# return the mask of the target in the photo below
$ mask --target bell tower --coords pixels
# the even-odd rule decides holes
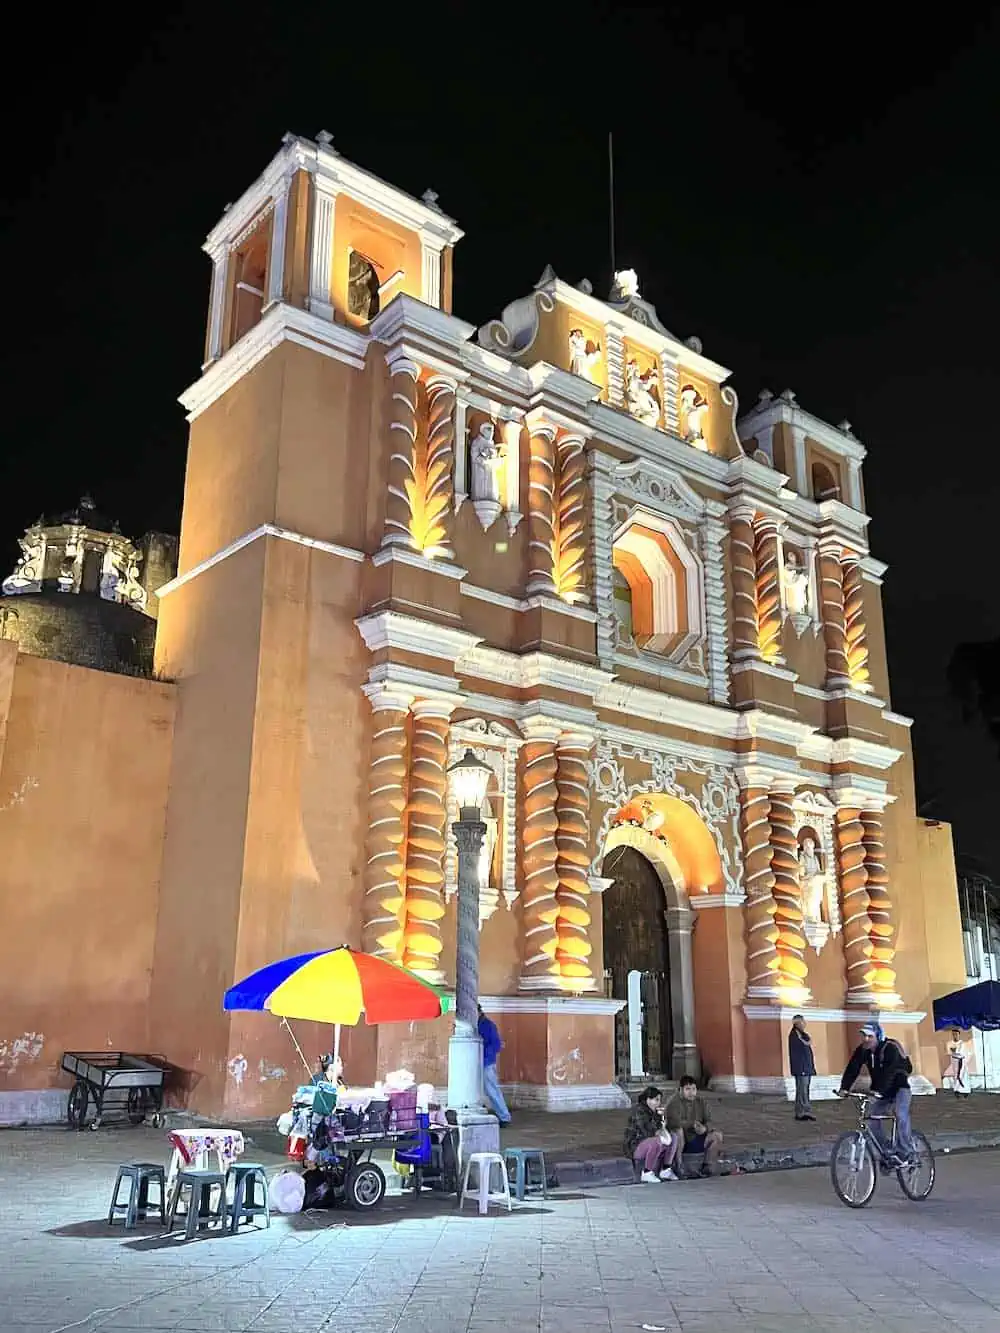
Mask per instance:
[[[177,682],[181,701],[175,735],[153,989],[151,1039],[205,1073],[192,1104],[239,1110],[244,1091],[226,1073],[231,1060],[285,1059],[284,1050],[254,1050],[241,1016],[206,1013],[190,978],[197,972],[223,991],[235,975],[314,939],[314,947],[361,937],[361,866],[353,849],[363,845],[370,709],[361,688],[368,660],[354,623],[363,606],[366,554],[378,547],[385,497],[389,375],[384,356],[370,355],[370,322],[401,293],[438,312],[451,310],[451,250],[462,234],[429,191],[418,200],[343,159],[325,132],[312,141],[289,135],[259,178],[225,212],[204,243],[213,267],[202,376],[182,397],[190,428],[177,577],[159,591],[156,667]]]

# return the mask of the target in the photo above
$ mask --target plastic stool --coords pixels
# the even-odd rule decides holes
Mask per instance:
[[[224,1231],[226,1222],[226,1176],[221,1172],[203,1169],[187,1168],[179,1172],[170,1200],[167,1221],[167,1232],[172,1231],[178,1205],[185,1186],[190,1188],[190,1200],[187,1208],[186,1239],[193,1239],[202,1227],[210,1228],[215,1220]],[[211,1196],[214,1187],[219,1187],[220,1195],[218,1204],[213,1206]]]
[[[461,1209],[469,1192],[469,1178],[472,1167],[476,1166],[478,1173],[478,1189],[472,1196],[478,1198],[479,1210],[480,1215],[486,1215],[491,1202],[505,1202],[510,1213],[512,1205],[506,1165],[502,1154],[490,1152],[471,1153],[466,1163],[459,1203]],[[502,1191],[491,1191],[491,1180],[494,1167],[499,1167],[502,1184]]]
[[[233,1180],[233,1201],[226,1209],[229,1219],[230,1231],[235,1234],[244,1219],[252,1223],[255,1216],[261,1215],[265,1217],[266,1228],[270,1227],[270,1218],[267,1175],[263,1165],[255,1163],[240,1163],[229,1168],[227,1180]],[[257,1184],[261,1187],[261,1196],[258,1200]]]
[[[161,1223],[166,1221],[166,1189],[164,1168],[157,1164],[142,1162],[119,1165],[108,1216],[108,1225],[112,1224],[116,1214],[125,1213],[125,1229],[135,1228],[137,1220],[146,1220],[149,1209],[158,1209]],[[157,1183],[159,1190],[159,1202],[151,1205],[148,1198],[150,1181]],[[120,1187],[123,1180],[129,1181],[128,1199],[123,1203],[118,1200]]]
[[[527,1193],[536,1194],[546,1197],[547,1174],[543,1150],[535,1148],[511,1147],[504,1150],[503,1155],[509,1168],[512,1163],[515,1169],[514,1186],[514,1193],[518,1201],[523,1201]],[[532,1163],[538,1163],[541,1175],[540,1181],[531,1182],[529,1168]]]

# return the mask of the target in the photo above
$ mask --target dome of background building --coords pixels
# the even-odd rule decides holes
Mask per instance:
[[[17,642],[22,652],[97,669],[137,675],[151,675],[157,603],[154,592],[176,574],[177,539],[167,534],[148,533],[138,544],[123,535],[117,522],[100,513],[92,497],[84,495],[75,507],[50,519],[42,516],[18,539],[22,553],[12,573],[4,580],[0,600],[0,637]]]

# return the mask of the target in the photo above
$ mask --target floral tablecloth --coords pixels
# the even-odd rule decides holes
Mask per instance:
[[[227,1170],[245,1150],[245,1142],[243,1134],[237,1131],[207,1127],[171,1131],[168,1135],[168,1140],[185,1165],[203,1165],[208,1157],[214,1154],[218,1157],[221,1169]]]

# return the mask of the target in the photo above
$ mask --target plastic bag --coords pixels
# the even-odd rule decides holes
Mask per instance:
[[[280,1116],[276,1123],[277,1131],[282,1135],[287,1137],[291,1130],[294,1123],[294,1116],[291,1111],[287,1111]]]
[[[289,1170],[280,1171],[271,1182],[269,1188],[269,1200],[271,1209],[279,1213],[290,1214],[302,1211],[305,1195],[305,1187],[302,1177],[296,1172]]]

